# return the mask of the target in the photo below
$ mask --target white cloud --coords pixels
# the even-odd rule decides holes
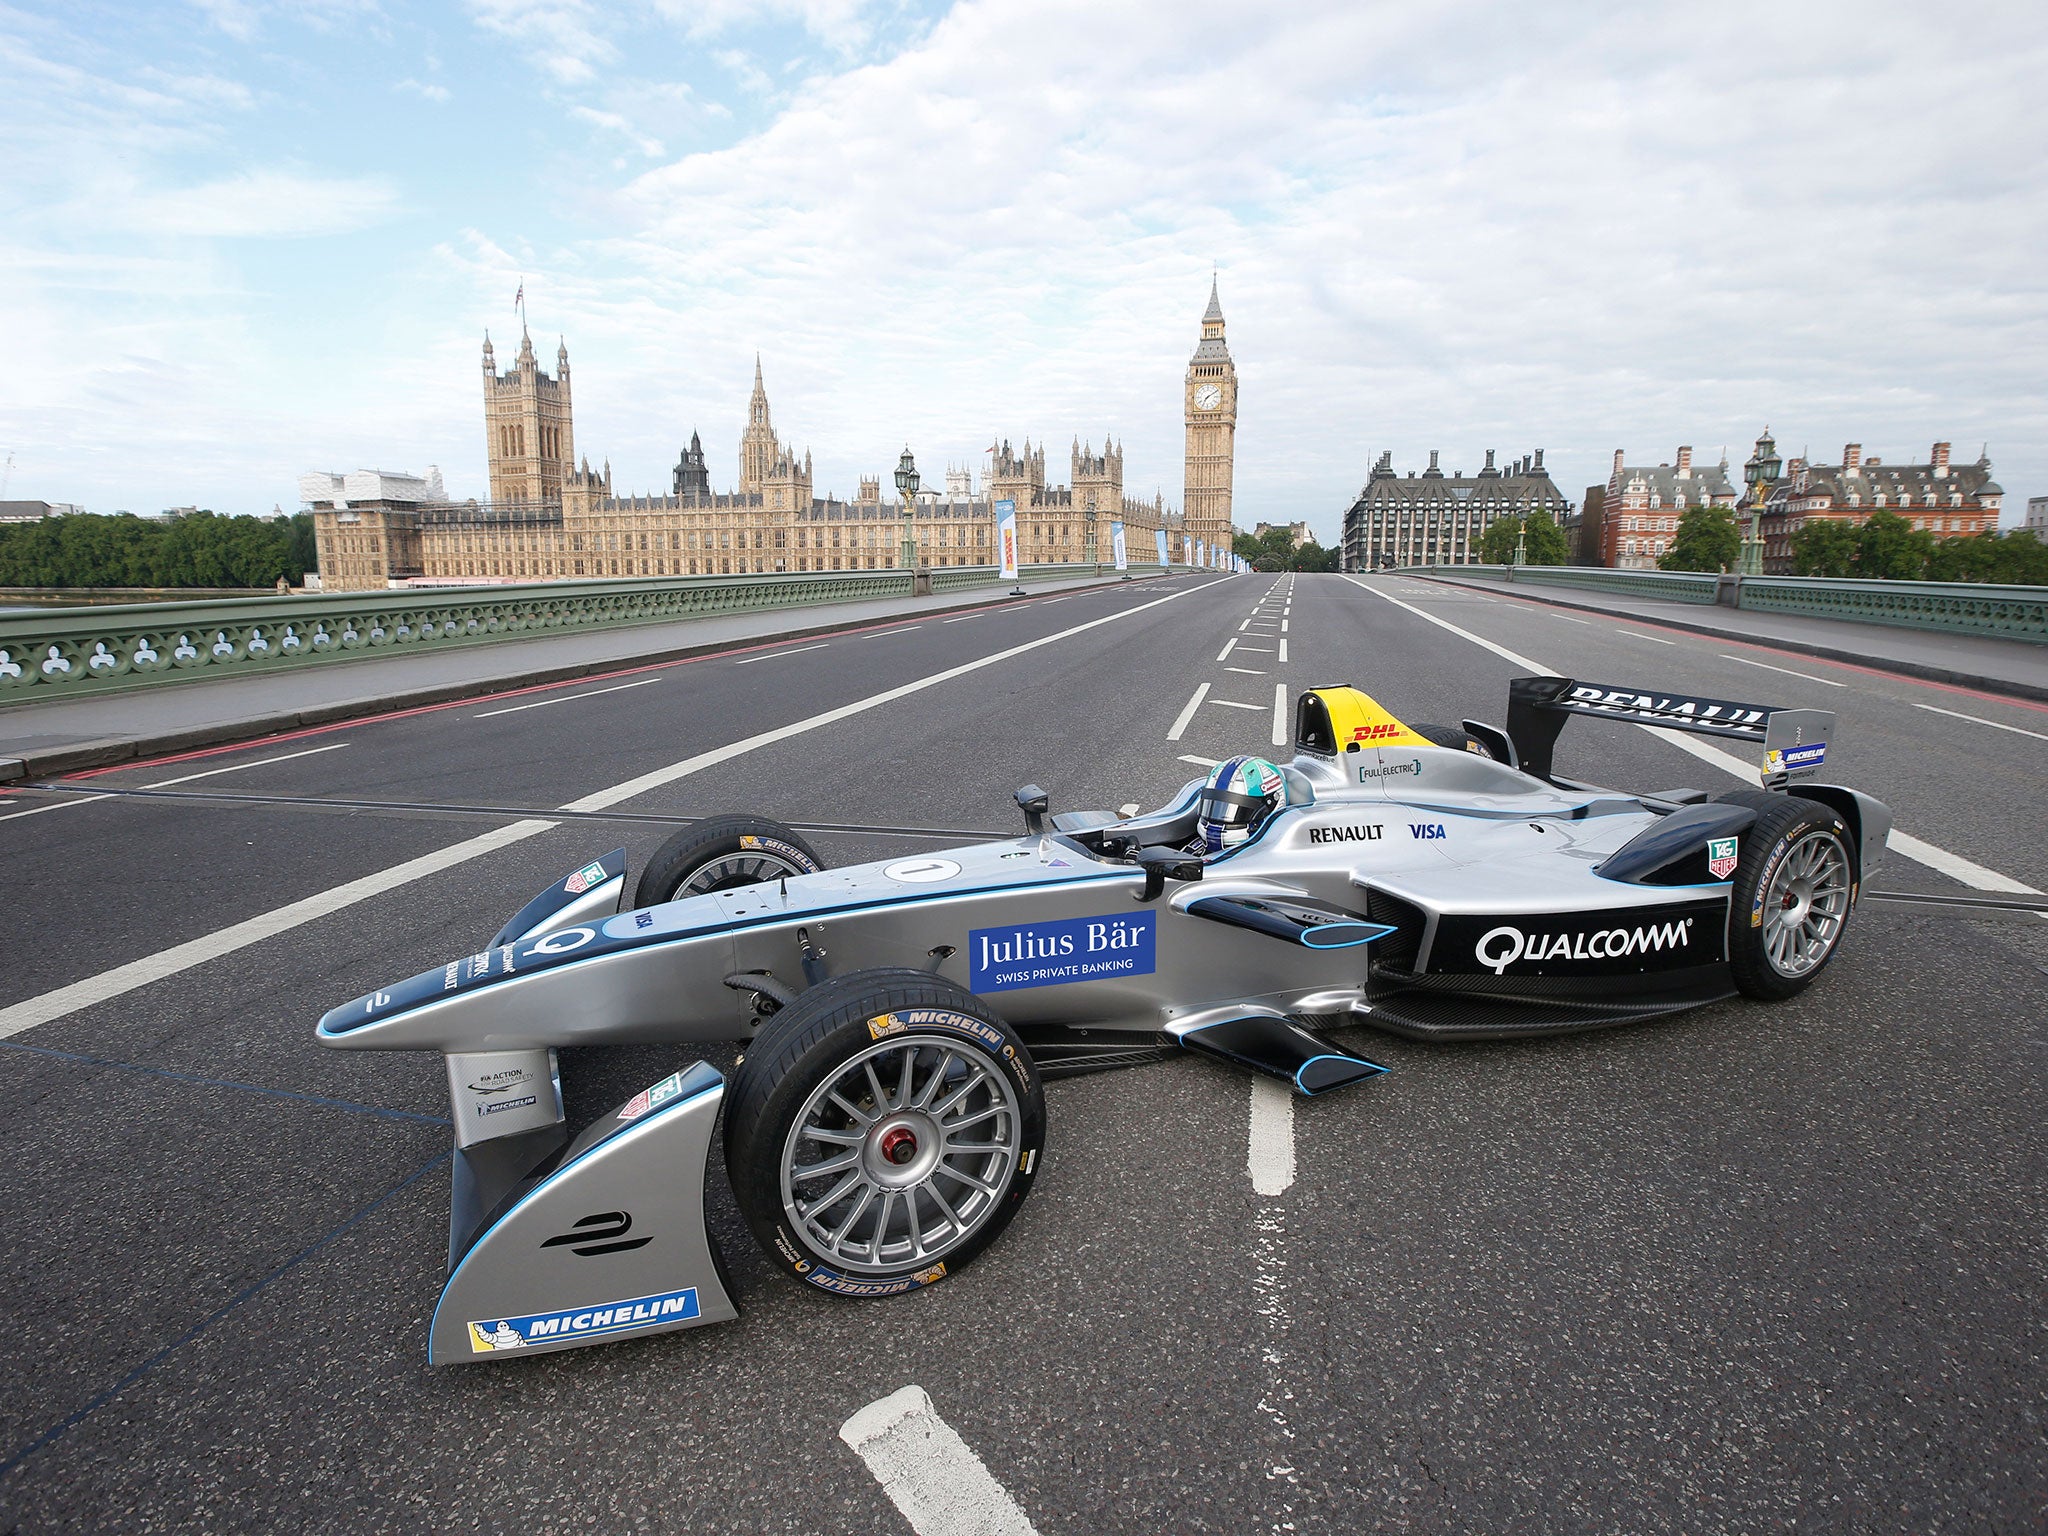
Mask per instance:
[[[368,227],[392,215],[398,203],[396,191],[382,180],[329,178],[272,170],[261,170],[161,193],[140,193],[110,204],[93,199],[100,218],[157,235],[226,238],[334,235]]]
[[[620,135],[630,140],[643,155],[653,157],[663,155],[664,147],[660,141],[641,134],[621,114],[574,105],[570,110],[570,116],[594,126]]]
[[[439,103],[446,103],[452,99],[452,93],[447,87],[436,83],[423,83],[416,79],[409,77],[394,83],[393,90],[418,95],[424,99]]]
[[[604,12],[583,0],[469,0],[469,8],[478,24],[521,45],[535,64],[563,85],[576,86],[597,80],[600,71],[614,66],[620,57],[617,47],[600,32]]]

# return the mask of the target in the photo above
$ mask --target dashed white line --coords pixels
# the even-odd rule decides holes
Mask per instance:
[[[1719,653],[1723,659],[1804,679],[1828,686],[1843,687],[1843,683],[1806,673],[1725,653]]]
[[[1267,675],[1266,671],[1232,666],[1224,669],[1229,672],[1255,676],[1263,676]]]
[[[1284,664],[1288,662],[1288,640],[1284,637],[1280,640],[1278,653],[1279,661]]]
[[[839,1436],[862,1460],[917,1536],[1037,1536],[1036,1530],[1015,1501],[968,1446],[939,1415],[924,1389],[912,1384],[861,1409],[842,1424]]]
[[[2048,741],[2048,735],[1995,721],[1922,703],[1914,703],[1913,707],[2022,735],[2041,740]]]
[[[1183,754],[1177,760],[1206,768],[1213,768],[1219,765],[1219,760],[1188,754]]]
[[[1277,746],[1285,744],[1288,738],[1287,731],[1287,692],[1284,684],[1275,684],[1273,711],[1272,743]]]
[[[240,763],[148,783],[137,787],[149,789],[165,788],[219,775],[302,758],[346,747],[350,743],[343,742]],[[1,821],[99,802],[116,797],[108,795],[92,795],[44,805],[0,816]]]
[[[1677,642],[1640,632],[1620,628],[1616,632],[1647,640],[1652,642],[1674,647]]]
[[[1251,1088],[1247,1168],[1256,1194],[1272,1198],[1285,1192],[1294,1181],[1296,1172],[1294,1141],[1294,1095],[1288,1085],[1262,1075],[1253,1077]]]
[[[1588,626],[1590,626],[1592,622],[1567,615],[1555,615],[1564,619],[1565,621]]]
[[[1219,662],[1225,660],[1237,646],[1239,642],[1234,638],[1226,643],[1216,659]]]
[[[962,622],[987,616],[984,614],[966,614],[940,621],[947,624]]]
[[[814,645],[778,650],[746,657],[737,661],[734,665],[747,665],[758,661],[772,659],[828,647],[829,642]]]
[[[1229,707],[1263,713],[1265,706],[1261,704],[1252,704],[1220,699],[1212,699],[1207,701],[1212,707]]]
[[[1280,625],[1280,629],[1283,634],[1290,632],[1291,621],[1287,618],[1283,618]]]
[[[470,718],[481,719],[584,699],[662,681],[661,677],[652,677],[593,690],[496,710],[481,712]]]
[[[1179,740],[1194,717],[1209,691],[1211,685],[1205,682],[1199,685],[1172,725],[1166,738],[1169,742]]]

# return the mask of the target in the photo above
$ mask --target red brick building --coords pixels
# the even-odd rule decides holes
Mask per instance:
[[[1788,460],[1784,476],[1769,491],[1763,511],[1764,568],[1767,574],[1789,574],[1792,569],[1791,537],[1810,520],[1820,517],[1859,524],[1878,510],[1890,510],[1938,539],[1997,530],[2003,489],[1992,481],[1988,455],[1966,466],[1953,464],[1949,442],[1935,442],[1929,463],[1888,465],[1875,458],[1863,459],[1860,444],[1846,444],[1841,465],[1814,466],[1801,457]]]
[[[1707,504],[1734,508],[1740,493],[1729,477],[1726,459],[1710,469],[1694,466],[1691,446],[1680,446],[1674,463],[1655,466],[1627,466],[1622,449],[1615,450],[1612,470],[1603,500],[1598,536],[1598,564],[1621,569],[1657,569],[1657,559],[1669,549],[1685,510]]]

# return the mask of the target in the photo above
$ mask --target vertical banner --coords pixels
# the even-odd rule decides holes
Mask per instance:
[[[1111,523],[1111,538],[1114,560],[1114,569],[1118,572],[1127,572],[1129,566],[1126,542],[1125,527],[1122,521],[1118,520]]]
[[[1159,566],[1165,571],[1169,566],[1167,533],[1163,528],[1155,530],[1155,535]]]
[[[1195,540],[1193,546],[1193,556],[1189,564],[1198,569],[1205,567],[1205,543],[1200,540]]]
[[[998,523],[998,539],[1001,565],[1000,580],[1015,581],[1019,578],[1015,504],[1013,499],[1005,498],[995,501],[994,507]]]

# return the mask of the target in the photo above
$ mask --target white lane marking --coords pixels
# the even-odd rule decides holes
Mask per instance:
[[[1265,671],[1232,666],[1224,669],[1229,672],[1255,676],[1266,676]]]
[[[906,633],[925,627],[921,624],[910,625],[876,630],[866,634],[857,635],[849,638],[862,640],[887,637]]]
[[[481,719],[584,699],[662,681],[661,677],[650,677],[575,694],[569,694],[550,699],[478,713],[470,718]]]
[[[1291,620],[1283,618],[1280,625],[1280,629],[1283,634],[1290,632]]]
[[[1219,760],[1210,759],[1200,756],[1184,754],[1180,756],[1178,760],[1205,768],[1213,768],[1219,765]]]
[[[1724,659],[1755,667],[1769,670],[1815,682],[1828,686],[1845,687],[1843,683],[1806,673],[1725,653],[1717,653]]]
[[[42,995],[0,1009],[0,1039],[143,986],[376,895],[491,852],[559,825],[547,820],[525,820],[373,874]],[[1203,583],[923,677],[834,709],[713,749],[573,801],[559,809],[570,811],[601,810],[762,747],[821,728],[1070,637],[1134,615],[1202,589]]]
[[[1140,808],[1139,802],[1128,802],[1118,808],[1118,816],[1126,818],[1136,815]]]
[[[1283,637],[1279,643],[1279,661],[1284,664],[1288,662],[1288,640]]]
[[[1913,707],[2022,735],[2041,740],[2048,741],[2048,735],[1980,717],[1921,703],[1914,703]]]
[[[1256,652],[1263,654],[1273,654],[1271,648],[1244,646],[1239,646],[1238,649]]]
[[[1226,659],[1239,644],[1237,639],[1233,638],[1226,643],[1216,659],[1219,663]]]
[[[1248,1169],[1256,1194],[1269,1197],[1283,1194],[1294,1182],[1296,1171],[1294,1141],[1294,1094],[1288,1085],[1262,1075],[1253,1077],[1251,1088],[1248,1152]]]
[[[1641,632],[1620,629],[1615,632],[1630,635],[1634,637],[1669,646],[1675,646],[1677,642]]]
[[[1568,622],[1589,626],[1592,622],[1566,615],[1555,615],[1564,619]]]
[[[1263,713],[1265,706],[1261,704],[1251,704],[1219,699],[1212,699],[1207,701],[1212,706],[1229,707]]]
[[[859,1456],[917,1536],[1038,1536],[1020,1507],[957,1433],[940,1417],[925,1390],[912,1384],[861,1409],[842,1424],[839,1437]]]
[[[942,622],[948,624],[967,621],[972,619],[976,619],[986,616],[986,614],[969,614],[943,620]]]
[[[245,920],[236,924],[4,1008],[0,1008],[0,1040],[104,1002],[333,913],[557,826],[556,822],[529,818]]]
[[[1895,828],[1888,834],[1887,847],[1960,882],[1980,889],[2017,894],[2040,894],[2034,888]],[[1637,727],[1702,761],[1719,768],[1747,784],[1756,784],[1759,767],[1689,735],[1648,725]],[[1539,675],[1556,677],[1562,674],[1347,576],[1346,580],[1517,665]]]
[[[149,783],[136,787],[150,789],[164,788],[218,775],[305,757],[346,747],[350,743],[342,742],[321,747],[259,759]],[[0,816],[1,821],[79,805],[95,803],[118,797],[107,795],[93,795],[62,801]]]
[[[346,747],[350,743],[343,742],[251,761],[155,781],[137,787],[153,789],[170,787],[218,775],[281,762],[294,760]]]
[[[1249,617],[1238,626],[1238,632],[1243,633],[1252,621]]]
[[[1273,707],[1272,741],[1274,745],[1284,745],[1287,740],[1287,696],[1285,684],[1276,684]]]
[[[1205,682],[1199,685],[1188,702],[1175,720],[1167,736],[1168,741],[1179,740],[1207,695],[1211,685]]]
[[[763,651],[758,655],[741,655],[733,665],[737,668],[752,666],[758,662],[772,662],[783,655],[802,655],[807,651],[823,651],[832,641],[820,641],[815,645],[796,645],[785,651]]]

